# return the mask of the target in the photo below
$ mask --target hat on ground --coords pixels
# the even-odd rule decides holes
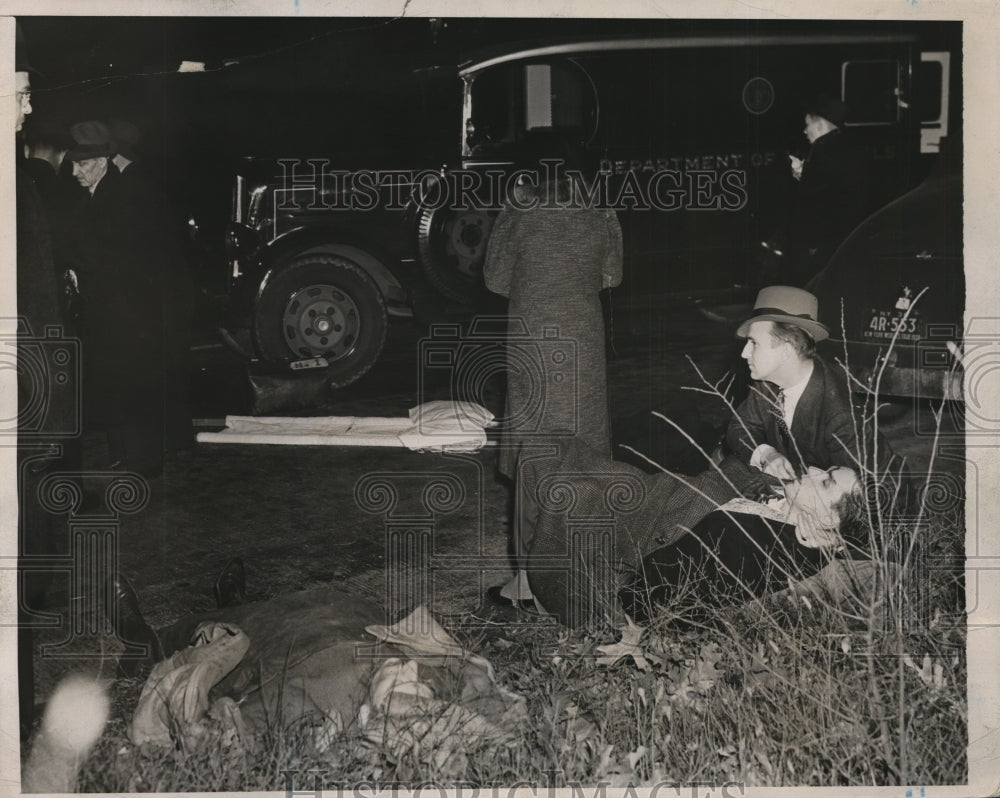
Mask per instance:
[[[116,119],[109,122],[110,135],[113,141],[117,153],[132,161],[137,160],[137,147],[140,141],[140,134],[136,125],[126,120]]]
[[[753,310],[748,318],[738,328],[737,335],[742,338],[746,338],[751,324],[756,321],[771,321],[788,323],[799,327],[812,336],[815,341],[821,341],[829,338],[829,329],[818,321],[818,301],[814,295],[802,289],[788,286],[771,286],[759,290]]]
[[[807,114],[824,118],[835,126],[839,127],[843,125],[847,116],[847,107],[842,101],[825,94],[816,97],[809,103],[806,106],[805,110]]]
[[[71,125],[70,132],[74,142],[73,146],[67,153],[66,158],[75,161],[114,155],[116,150],[108,129],[103,123],[96,121],[86,121]]]

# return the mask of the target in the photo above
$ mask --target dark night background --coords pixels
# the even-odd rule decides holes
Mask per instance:
[[[685,30],[722,30],[735,33],[846,28],[877,30],[880,23],[793,22],[723,22],[663,20],[308,18],[150,18],[20,17],[30,60],[39,73],[34,79],[34,114],[70,123],[87,119],[126,118],[138,124],[143,136],[141,150],[148,161],[161,164],[164,185],[187,206],[203,215],[225,214],[235,161],[244,156],[333,156],[361,150],[396,150],[434,165],[455,162],[459,142],[460,84],[455,67],[475,53],[499,44],[545,37],[676,33]],[[181,61],[204,62],[205,72],[177,73]]]

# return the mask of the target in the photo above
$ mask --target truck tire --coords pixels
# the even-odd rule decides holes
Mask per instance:
[[[255,347],[262,358],[269,361],[292,361],[318,357],[324,357],[330,364],[326,372],[332,388],[343,387],[357,380],[373,366],[382,351],[388,328],[385,299],[370,276],[352,261],[336,255],[316,254],[299,257],[271,275],[257,299],[252,326]]]
[[[452,211],[446,208],[426,208],[421,211],[418,221],[418,258],[423,272],[430,283],[446,298],[465,305],[473,304],[483,290],[482,269],[493,219],[489,214],[479,210]]]

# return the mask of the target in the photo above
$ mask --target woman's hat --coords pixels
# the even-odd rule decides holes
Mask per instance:
[[[821,341],[829,338],[829,329],[818,321],[818,301],[814,295],[802,289],[789,286],[771,286],[759,290],[753,310],[748,318],[742,322],[737,331],[739,337],[746,338],[751,324],[756,321],[771,321],[787,323],[800,327],[816,341]]]
[[[108,129],[104,124],[98,121],[86,121],[71,125],[70,132],[74,142],[72,147],[67,153],[65,157],[70,160],[77,161],[100,157],[109,157],[115,154],[116,150]]]

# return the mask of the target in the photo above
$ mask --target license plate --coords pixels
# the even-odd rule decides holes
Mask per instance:
[[[293,370],[305,370],[328,367],[329,363],[324,357],[315,357],[291,362],[289,367]]]

